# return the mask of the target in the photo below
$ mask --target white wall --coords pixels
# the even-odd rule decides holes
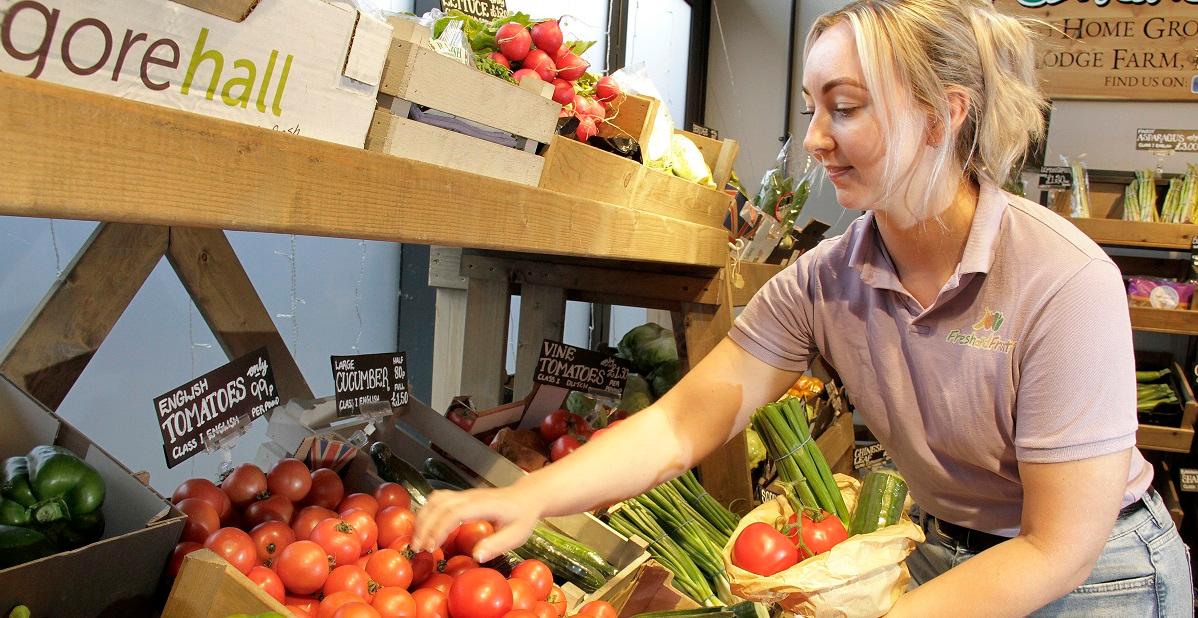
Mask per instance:
[[[166,470],[152,398],[227,361],[169,264],[162,260],[113,329],[59,409],[59,413],[132,470],[149,470],[152,486],[166,493],[190,476],[215,474],[220,458],[202,453],[172,470]],[[395,351],[396,339],[398,268],[398,244],[303,237],[295,237],[295,308],[292,312],[291,240],[290,236],[232,232],[229,239],[316,396],[332,394],[329,355],[360,353]],[[55,221],[52,237],[49,220],[0,216],[0,342],[10,341],[58,276],[56,262],[65,267],[96,226],[91,222]],[[235,461],[251,461],[265,438],[265,421],[258,421],[235,451]],[[280,315],[295,314],[296,322]]]

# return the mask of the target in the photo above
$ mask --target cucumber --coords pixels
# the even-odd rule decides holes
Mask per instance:
[[[863,483],[856,507],[853,513],[848,531],[850,535],[866,534],[898,522],[901,516],[908,489],[904,480],[896,472],[884,471],[871,471]]]
[[[600,556],[594,549],[546,527],[539,525],[534,528],[533,535],[543,537],[577,561],[588,566],[608,579],[617,573],[617,569]]]
[[[461,489],[471,489],[474,485],[457,471],[454,467],[443,462],[435,458],[429,457],[423,463],[423,472],[426,477],[431,480],[438,480]]]
[[[433,489],[426,479],[412,466],[395,455],[387,445],[381,442],[374,442],[369,448],[369,454],[375,464],[380,478],[385,481],[397,483],[403,485],[408,491],[415,503],[422,506],[427,502],[427,496],[432,493]]]
[[[661,611],[636,614],[634,618],[711,618],[715,617],[724,618],[768,618],[769,613],[763,605],[748,601],[744,601],[729,606],[721,607]]]
[[[38,559],[58,552],[58,550],[46,536],[34,529],[15,526],[0,525],[0,569],[4,569]]]
[[[590,565],[577,559],[570,548],[564,548],[558,543],[539,533],[544,529],[538,526],[523,545],[516,549],[516,554],[525,559],[536,559],[546,564],[557,578],[574,583],[586,593],[595,592],[606,583],[608,577]]]

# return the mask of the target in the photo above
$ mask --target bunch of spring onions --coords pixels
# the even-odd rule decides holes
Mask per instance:
[[[1189,164],[1187,171],[1183,177],[1171,179],[1161,215],[1162,221],[1173,223],[1192,223],[1198,221],[1198,165]]]
[[[809,508],[820,509],[838,517],[846,526],[850,516],[826,460],[812,437],[807,419],[806,405],[801,399],[790,397],[775,403],[768,404],[757,410],[752,419],[753,426],[762,438],[782,480],[793,485],[794,489],[803,505]]]
[[[1156,222],[1162,220],[1156,206],[1156,185],[1155,172],[1151,170],[1136,170],[1136,179],[1126,187],[1124,194],[1124,214],[1123,219],[1129,221]]]

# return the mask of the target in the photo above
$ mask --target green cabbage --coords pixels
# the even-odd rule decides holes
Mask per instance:
[[[678,361],[678,354],[673,332],[653,323],[648,323],[629,330],[618,344],[618,349],[621,355],[631,363],[635,371],[646,376],[660,365],[673,361]]]
[[[648,376],[650,386],[655,396],[660,398],[681,379],[682,371],[680,361],[676,358],[673,360],[666,361],[658,365],[652,370]]]

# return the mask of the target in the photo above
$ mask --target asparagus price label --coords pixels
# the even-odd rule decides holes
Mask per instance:
[[[1039,174],[1039,184],[1041,188],[1048,189],[1063,189],[1067,190],[1072,188],[1072,175],[1069,167],[1059,166],[1041,166]]]
[[[1184,152],[1198,152],[1198,130],[1190,129],[1142,129],[1137,129],[1136,140],[1136,150]]]
[[[535,383],[561,387],[584,392],[599,391],[617,397],[622,395],[625,381],[630,370],[630,365],[626,360],[591,350],[544,339],[534,378]]]
[[[485,21],[490,21],[496,18],[507,16],[508,12],[505,0],[442,0],[441,4],[444,11],[457,10],[470,16]]]
[[[153,400],[163,440],[163,446],[168,468],[173,468],[202,450],[206,442],[222,434],[227,434],[237,425],[258,419],[281,402],[266,349],[263,348],[237,359],[171,390]]]
[[[1184,468],[1179,468],[1180,491],[1185,492],[1198,492],[1198,469]]]
[[[358,415],[363,404],[386,402],[394,409],[406,406],[409,401],[408,378],[406,370],[406,352],[343,356],[332,356],[331,361],[334,381],[336,412],[339,417]]]

